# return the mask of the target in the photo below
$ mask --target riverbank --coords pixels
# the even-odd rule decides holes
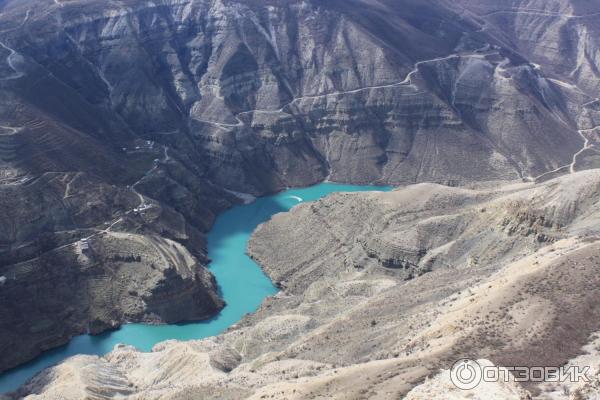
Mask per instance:
[[[300,203],[317,200],[332,193],[380,190],[390,190],[391,187],[364,186],[325,183],[305,188],[291,189],[274,195],[258,198],[252,203],[236,206],[222,213],[217,219],[208,236],[208,253],[211,260],[209,268],[216,278],[221,296],[226,302],[225,308],[215,317],[206,321],[185,324],[165,325],[127,324],[119,329],[96,336],[84,335],[76,337],[66,346],[49,351],[32,361],[0,375],[0,392],[15,390],[28,379],[40,371],[74,355],[83,354],[100,356],[109,352],[118,344],[131,345],[143,351],[151,351],[156,344],[168,340],[194,340],[217,335],[239,321],[243,316],[256,310],[265,298],[276,293],[277,289],[261,269],[246,253],[248,240],[256,227],[278,213],[287,211]]]

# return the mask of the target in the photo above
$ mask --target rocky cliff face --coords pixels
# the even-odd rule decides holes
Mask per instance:
[[[0,369],[4,370],[29,360],[43,351],[66,343],[71,337],[83,333],[96,333],[115,328],[127,321],[158,323],[205,319],[219,311],[224,302],[218,298],[216,282],[204,267],[206,258],[202,224],[191,225],[192,219],[187,219],[173,208],[142,195],[137,189],[159,187],[155,192],[159,199],[163,190],[168,190],[178,167],[174,164],[160,166],[161,170],[151,173],[129,187],[110,184],[97,175],[85,172],[49,172],[36,177],[26,176],[0,186],[0,203],[4,211],[0,217],[0,275],[2,279],[0,294],[4,306],[0,324],[2,355],[0,359]],[[207,209],[206,205],[198,206],[203,197],[194,198],[192,185],[188,191],[173,182],[171,196],[180,195],[178,202],[193,200],[188,208],[195,218],[209,224],[213,217],[210,210],[200,214],[196,209]],[[229,203],[215,201],[213,196],[208,202],[218,209]]]
[[[1,363],[5,366],[17,365],[38,355],[43,351],[66,343],[74,336],[81,333],[97,334],[128,321],[139,321],[149,323],[171,323],[187,320],[199,320],[209,318],[222,308],[223,302],[217,295],[216,283],[210,273],[199,267],[191,254],[180,244],[158,237],[110,232],[102,232],[86,240],[86,251],[78,244],[66,244],[32,259],[3,268],[4,280],[1,285],[0,299],[4,305],[1,314],[0,329],[3,333]]]
[[[329,179],[358,182],[409,183],[423,181],[463,181],[533,177],[567,164],[583,145],[578,118],[588,98],[570,77],[548,76],[484,26],[476,16],[438,2],[340,2],[332,1],[255,3],[211,1],[151,3],[132,2],[106,6],[103,2],[57,2],[47,8],[52,17],[27,7],[27,3],[9,8],[11,19],[24,21],[5,34],[5,53],[23,76],[15,81],[23,86],[29,75],[47,75],[43,83],[36,81],[36,94],[19,89],[16,94],[26,104],[35,103],[63,121],[67,116],[52,99],[31,98],[60,84],[60,90],[77,97],[89,113],[105,112],[103,138],[122,141],[130,139],[123,131],[166,143],[184,154],[212,180],[233,189],[257,193]],[[27,121],[15,121],[13,126],[28,126]]]
[[[118,289],[113,303],[86,299],[107,313],[102,321],[145,320],[150,315],[161,321],[196,318],[220,307],[203,265],[207,262],[203,236],[218,212],[238,201],[226,189],[257,194],[328,180],[358,183],[392,183],[440,182],[453,185],[475,181],[519,179],[541,181],[566,172],[595,167],[600,161],[596,152],[598,108],[594,92],[598,68],[594,22],[600,17],[588,2],[572,0],[549,2],[457,2],[404,0],[216,1],[109,2],[92,0],[6,0],[0,3],[0,194],[0,275],[31,264],[60,268],[66,282],[79,282],[82,266],[74,255],[56,257],[91,235],[132,233],[141,237],[140,264],[147,272],[151,267],[144,255],[156,240],[172,240],[186,247],[178,250],[195,258],[188,264],[177,260],[164,271],[176,271],[195,311],[185,315],[174,312],[169,304],[181,304],[175,289],[160,297],[162,305],[150,300],[135,305],[135,312],[123,305],[126,290]],[[389,267],[412,277],[446,260],[431,259],[428,265],[421,264],[424,251],[438,244],[414,231],[399,252],[387,247],[385,240],[364,242]],[[80,317],[67,330],[41,339],[47,348],[84,329]],[[28,326],[22,316],[35,315],[44,297],[15,313],[12,325]],[[113,269],[110,251],[93,260],[102,275]],[[144,283],[150,290],[163,279],[153,273]],[[530,238],[548,241],[543,223]],[[24,275],[23,287],[36,287],[31,275]],[[101,292],[113,290],[109,281],[101,280]],[[197,263],[191,276],[180,272]],[[0,365],[0,370],[16,364],[16,359]],[[524,223],[538,216],[522,215]],[[85,303],[74,312],[82,316]]]
[[[387,193],[336,194],[315,203],[300,205],[260,226],[251,239],[249,252],[282,287],[280,294],[266,300],[259,311],[218,337],[189,342],[167,342],[157,345],[150,354],[123,345],[104,357],[77,357],[41,373],[18,392],[27,399],[60,399],[98,398],[120,395],[133,399],[260,398],[396,398],[423,399],[440,398],[467,399],[475,393],[456,390],[449,382],[447,370],[460,357],[483,358],[502,366],[575,364],[592,366],[593,383],[518,387],[515,383],[482,385],[475,394],[482,398],[525,399],[538,394],[540,399],[559,398],[559,392],[570,391],[575,399],[594,398],[600,362],[595,334],[599,329],[597,261],[600,254],[598,196],[600,189],[600,170],[592,170],[538,184],[524,183],[466,189],[424,183]]]

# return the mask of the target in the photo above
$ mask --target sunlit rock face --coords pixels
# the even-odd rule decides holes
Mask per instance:
[[[197,319],[220,309],[213,281],[203,268],[207,261],[204,236],[218,212],[239,201],[230,190],[260,195],[292,186],[309,185],[327,179],[340,182],[401,184],[432,182],[454,185],[491,180],[544,180],[557,175],[600,165],[595,148],[600,103],[594,102],[598,68],[595,9],[585,1],[523,2],[444,2],[440,0],[188,1],[11,1],[2,2],[0,21],[0,203],[0,275],[25,263],[38,263],[45,253],[50,267],[79,276],[82,260],[62,253],[90,235],[133,233],[147,246],[159,239],[178,243],[185,262],[175,263],[190,301],[160,295],[161,302],[122,306],[129,289],[115,288],[115,302],[100,307],[104,322],[99,327],[114,326],[125,320],[145,320],[151,314],[156,322]],[[87,328],[78,317],[66,330],[46,329],[39,340],[51,348]],[[40,305],[34,302],[13,316],[27,330],[27,316]],[[172,301],[193,305],[203,312],[172,313]],[[105,273],[111,255],[101,246],[98,268]],[[22,350],[23,357],[0,364],[2,370],[30,358],[32,349]],[[155,270],[143,284],[150,288],[162,281]],[[110,286],[107,280],[99,280],[100,293]],[[147,272],[152,264],[142,257],[140,262]],[[97,304],[91,294],[82,304]],[[47,317],[56,324],[64,322],[59,317]]]
[[[296,2],[206,1],[150,3],[130,1],[116,6],[92,2],[59,2],[45,6],[47,13],[29,9],[27,4],[15,5],[9,17],[26,21],[8,34],[7,42],[20,50],[22,70],[33,70],[20,81],[21,85],[44,72],[51,83],[80,97],[73,112],[81,118],[82,108],[102,109],[115,127],[106,127],[102,139],[125,140],[133,134],[169,143],[217,183],[253,192],[269,191],[292,185],[308,184],[324,179],[365,182],[409,183],[423,181],[464,181],[535,176],[565,164],[583,143],[577,134],[574,114],[584,95],[549,78],[508,44],[510,29],[497,38],[494,20],[484,23],[475,11],[467,13],[435,1],[423,2],[316,1]],[[15,95],[28,104],[34,101],[62,120],[50,98],[41,100],[39,94],[17,90]],[[576,49],[571,49],[570,62],[577,62]],[[545,52],[538,42],[529,44],[539,52]],[[536,26],[519,26],[526,31]]]

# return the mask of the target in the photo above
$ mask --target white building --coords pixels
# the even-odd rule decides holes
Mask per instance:
[[[79,243],[80,251],[84,253],[90,250],[88,239],[81,239]]]

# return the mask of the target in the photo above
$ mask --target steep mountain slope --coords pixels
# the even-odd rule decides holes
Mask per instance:
[[[505,21],[479,14],[489,6],[483,1],[462,6],[437,0],[353,0],[271,1],[193,0],[189,1],[5,0],[0,3],[0,206],[0,276],[9,277],[2,300],[16,305],[21,288],[34,288],[37,274],[9,275],[26,264],[59,270],[63,280],[97,287],[99,293],[114,292],[116,300],[107,304],[92,293],[74,305],[76,317],[63,329],[63,318],[52,310],[43,315],[51,328],[35,332],[35,340],[12,329],[20,325],[25,332],[48,298],[60,297],[54,285],[10,315],[0,327],[0,337],[23,338],[19,354],[0,357],[0,371],[27,360],[40,349],[63,343],[102,315],[98,330],[129,320],[169,321],[201,318],[220,308],[214,284],[203,266],[207,261],[203,233],[209,229],[217,213],[239,201],[230,190],[258,195],[293,186],[312,184],[326,179],[345,182],[403,184],[421,182],[457,184],[487,180],[545,180],[559,174],[599,166],[596,150],[599,105],[594,102],[594,16],[567,18],[577,23],[577,51],[566,52],[565,36],[540,36],[539,47],[561,45],[559,53],[570,60],[545,59],[518,39],[540,25],[516,23],[506,30]],[[156,316],[150,299],[127,308],[129,288],[113,287],[110,279],[95,280],[77,250],[79,239],[91,238],[94,267],[103,278],[114,270],[114,256],[101,241],[126,232],[135,234],[143,244],[115,261],[120,269],[133,258],[151,292],[160,281],[146,254],[155,242],[172,241],[182,244],[172,269],[167,263],[164,271],[176,271],[191,295],[186,301],[195,312],[175,314],[169,304],[183,301],[175,296],[160,296],[165,313]],[[567,0],[542,6],[557,13],[594,11],[584,1]],[[80,318],[89,303],[102,310]],[[525,11],[528,3],[510,5]],[[579,66],[572,78],[564,72]]]
[[[474,1],[462,0],[458,2],[464,9],[462,14],[475,18],[480,26],[481,31],[493,36],[504,47],[512,49],[515,53],[535,64],[537,71],[547,77],[550,82],[558,85],[577,96],[585,96],[588,100],[582,104],[583,110],[575,119],[583,138],[587,140],[586,145],[577,155],[577,164],[582,168],[598,162],[598,154],[592,144],[597,143],[598,137],[597,123],[600,104],[598,95],[600,71],[599,67],[600,34],[598,22],[600,18],[600,4],[592,1],[578,0],[563,1],[559,0],[544,1],[526,0],[505,0],[496,1],[480,0]]]
[[[24,75],[13,84],[26,85],[30,74],[36,77],[36,94],[19,88],[17,95],[27,104],[36,103],[64,121],[57,99],[38,99],[40,91],[63,92],[65,97],[77,96],[83,110],[74,110],[78,119],[93,111],[108,113],[100,119],[118,125],[96,134],[103,142],[128,141],[127,131],[179,147],[189,146],[184,150],[215,181],[233,188],[254,192],[310,183],[326,178],[364,182],[382,181],[390,183],[508,178],[537,175],[566,163],[582,145],[574,119],[586,97],[545,78],[512,49],[498,48],[497,39],[482,32],[476,20],[461,16],[437,2],[351,2],[317,1],[309,3],[275,2],[268,6],[250,2],[219,2],[115,3],[106,8],[104,2],[56,2],[43,14],[22,5],[9,16],[13,19],[23,18],[23,23],[5,34],[5,52],[19,50],[11,57]],[[39,75],[48,75],[48,89],[40,88]]]
[[[498,1],[478,0],[476,1],[459,1],[465,9],[469,11],[467,15],[476,15],[484,30],[491,32],[505,43],[532,61],[541,65],[545,71],[561,76],[595,98],[594,91],[598,91],[598,78],[597,56],[599,39],[597,22],[600,15],[600,3],[582,0],[561,1],[557,0],[541,1],[502,0]]]
[[[19,394],[29,399],[60,399],[99,398],[120,395],[133,399],[346,398],[412,398],[468,398],[469,393],[450,388],[440,394],[436,381],[420,383],[464,357],[489,359],[498,366],[561,365],[586,351],[599,330],[598,283],[600,169],[578,173],[539,184],[525,183],[475,189],[418,184],[388,193],[335,194],[312,204],[297,205],[291,212],[280,214],[258,228],[251,241],[249,251],[282,288],[282,292],[266,301],[259,311],[218,337],[189,342],[168,342],[157,345],[152,353],[143,353],[124,345],[104,357],[76,357],[44,372],[24,386]],[[524,388],[495,388],[510,399],[528,399]],[[585,363],[599,372],[600,358],[593,346]],[[525,388],[537,396],[562,388],[529,385]],[[594,396],[594,384],[576,390]]]

